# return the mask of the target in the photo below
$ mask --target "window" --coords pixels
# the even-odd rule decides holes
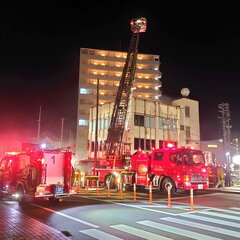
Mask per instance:
[[[88,126],[88,120],[83,119],[79,119],[79,126]]]
[[[184,165],[185,164],[187,166],[192,166],[193,164],[193,160],[191,154],[190,154],[186,152],[186,153],[183,154]]]
[[[144,149],[144,139],[134,138],[134,148],[135,150],[140,149],[138,148]]]
[[[164,158],[164,153],[162,152],[155,152],[154,159],[155,160],[163,160]]]
[[[172,121],[173,125],[172,128],[173,130],[177,131],[177,119],[173,119],[173,123]]]
[[[185,106],[185,117],[190,117],[190,107],[189,106]]]
[[[164,141],[160,140],[159,143],[159,148],[163,148],[164,146]]]
[[[165,123],[165,118],[160,117],[159,120],[159,127],[160,129],[164,129]]]
[[[174,152],[176,153],[171,153],[170,156],[170,161],[174,162],[174,163],[182,165],[180,164],[182,164],[182,160],[181,153],[179,152]]]
[[[145,127],[150,128],[155,128],[155,117],[151,116],[145,116]]]
[[[146,139],[146,150],[152,150],[152,148],[155,148],[155,140]]]
[[[144,126],[144,116],[143,115],[139,115],[135,114],[134,117],[134,125],[137,126]]]
[[[186,126],[186,138],[190,139],[191,137],[190,127],[188,126]]]
[[[185,130],[184,125],[180,125],[180,130],[184,130],[184,128]]]
[[[90,90],[89,89],[81,88],[80,89],[80,94],[81,94],[85,95],[90,93]]]
[[[177,120],[175,119],[170,118],[166,118],[160,117],[159,120],[159,129],[164,129],[177,130]]]

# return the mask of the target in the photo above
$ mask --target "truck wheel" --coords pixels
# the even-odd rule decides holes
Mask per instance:
[[[108,185],[109,182],[109,188],[112,189],[116,188],[115,179],[115,177],[113,175],[109,174],[110,175],[106,175],[104,181],[105,186],[107,187]]]
[[[166,193],[168,192],[168,187],[172,188],[171,189],[171,194],[174,194],[176,192],[176,188],[175,184],[172,179],[168,178],[164,178],[162,181],[161,186],[162,191]]]
[[[22,186],[20,186],[17,188],[17,192],[16,193],[18,194],[17,201],[20,203],[25,203],[26,201],[24,189]]]

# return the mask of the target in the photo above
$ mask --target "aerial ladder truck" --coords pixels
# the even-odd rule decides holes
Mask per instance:
[[[169,145],[165,148],[155,149],[150,152],[145,152],[140,149],[130,157],[130,144],[123,141],[128,117],[128,109],[131,101],[136,65],[139,37],[140,33],[146,31],[146,18],[140,18],[131,20],[131,29],[133,32],[127,56],[115,101],[113,111],[106,141],[106,163],[98,168],[94,168],[98,180],[110,188],[114,188],[118,186],[133,186],[134,182],[139,187],[143,188],[151,186],[164,192],[168,192],[169,188],[173,194],[177,189],[188,190],[192,189],[197,190],[207,189],[208,185],[208,172],[205,163],[204,155],[202,151],[188,148],[180,148],[173,145]]]
[[[132,32],[133,32],[131,39],[129,48],[126,59],[117,93],[109,127],[107,137],[105,142],[106,146],[106,166],[100,166],[99,168],[93,169],[98,176],[99,180],[104,182],[106,186],[111,180],[111,186],[114,187],[116,180],[115,176],[127,171],[130,160],[130,143],[123,143],[123,139],[126,123],[127,123],[128,107],[130,103],[135,75],[137,56],[138,51],[139,35],[146,31],[146,26],[147,20],[144,18],[139,18],[137,19],[132,19],[130,23]],[[130,170],[128,174],[131,174]]]

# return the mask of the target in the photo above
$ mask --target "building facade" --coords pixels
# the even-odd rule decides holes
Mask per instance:
[[[197,101],[186,98],[182,98],[175,100],[170,104],[163,103],[162,101],[157,101],[135,97],[134,97],[130,104],[126,130],[123,137],[123,142],[131,144],[131,151],[132,155],[138,148],[149,152],[152,148],[157,148],[166,147],[169,142],[174,144],[179,147],[192,147],[196,149],[200,149],[200,138],[199,115],[199,106]],[[114,103],[99,105],[98,112],[98,130],[97,134],[98,138],[98,158],[104,157],[104,142],[106,139]],[[96,106],[90,109],[88,142],[89,141],[88,155],[90,159],[94,157],[94,148],[96,132]]]
[[[97,86],[97,82],[99,78],[99,102],[100,106],[114,102],[121,77],[124,64],[127,56],[126,52],[81,48],[80,53],[79,81],[78,98],[78,121],[77,128],[76,151],[76,159],[79,160],[88,159],[88,155],[89,143],[88,139],[89,125],[89,114],[92,107],[96,106]],[[135,79],[133,96],[139,98],[153,101],[157,101],[161,94],[160,88],[161,86],[161,73],[159,69],[160,64],[159,55],[143,54],[139,53],[137,59]]]

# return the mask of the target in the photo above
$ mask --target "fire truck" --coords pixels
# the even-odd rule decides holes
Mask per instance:
[[[98,167],[94,167],[93,174],[98,176],[98,180],[111,188],[115,188],[119,182],[131,186],[134,182],[138,186],[147,187],[150,183],[162,190],[166,192],[169,186],[173,192],[180,188],[186,190],[195,189],[204,189],[208,187],[208,176],[207,169],[204,162],[204,155],[201,151],[184,148],[171,147],[155,150],[150,153],[137,152],[131,156],[130,153],[130,144],[122,142],[126,126],[129,105],[132,93],[135,72],[139,38],[139,34],[146,31],[146,18],[132,19],[130,25],[133,33],[130,44],[127,56],[115,101],[113,111],[106,141],[106,156],[104,164]]]
[[[199,190],[208,188],[208,170],[205,164],[204,155],[202,151],[188,148],[180,148],[174,147],[171,143],[167,148],[161,149],[155,149],[150,153],[146,153],[139,151],[132,155],[131,164],[131,170],[135,172],[134,180],[137,185],[145,187],[149,186],[149,182],[152,182],[153,187],[156,187],[164,192],[168,192],[168,187],[170,187],[172,193],[176,192],[177,189],[188,190],[192,189],[195,190]]]
[[[7,152],[0,162],[0,194],[12,196],[20,202],[32,201],[35,198],[46,198],[50,200],[58,200],[62,197],[67,196],[71,193],[72,177],[74,174],[71,162],[72,154],[68,149],[64,151],[60,150],[44,150],[33,148],[25,148],[24,151],[18,152]]]

